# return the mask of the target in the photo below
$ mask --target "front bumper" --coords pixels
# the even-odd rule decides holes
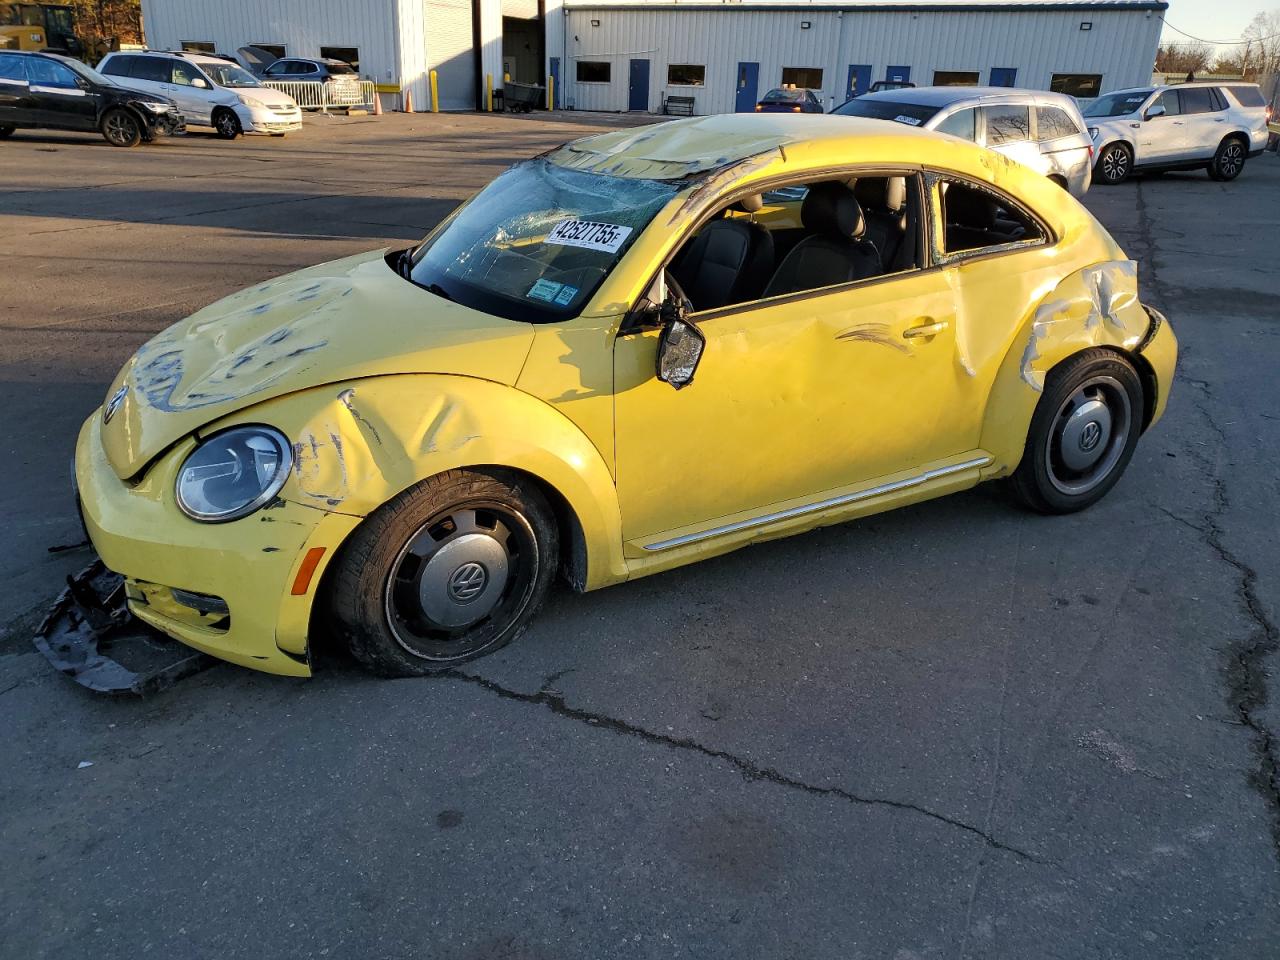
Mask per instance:
[[[301,112],[298,108],[288,111],[279,111],[269,108],[253,108],[245,106],[238,111],[243,132],[248,133],[257,133],[278,134],[296,132],[302,130]]]
[[[1150,364],[1156,380],[1156,393],[1155,404],[1148,429],[1159,421],[1166,410],[1169,395],[1174,379],[1178,349],[1177,339],[1167,319],[1158,311],[1147,305],[1146,309],[1155,328],[1137,351]]]
[[[144,110],[144,115],[152,135],[166,135],[170,136],[183,134],[186,130],[186,124],[183,115],[175,109],[163,114],[155,114]]]
[[[311,609],[324,569],[346,536],[360,519],[283,501],[229,524],[205,524],[188,519],[176,506],[173,490],[177,469],[195,444],[190,438],[176,445],[152,464],[138,483],[120,481],[108,464],[101,445],[100,414],[95,412],[83,425],[76,447],[76,479],[88,535],[107,568],[123,575],[130,613],[162,632],[204,653],[253,669],[283,675],[310,676],[307,649]],[[291,593],[303,556],[316,547],[325,550],[304,594]],[[226,616],[192,608],[188,594],[219,598],[226,603]]]

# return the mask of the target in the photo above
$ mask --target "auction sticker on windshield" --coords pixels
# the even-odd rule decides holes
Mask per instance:
[[[552,228],[547,237],[546,243],[578,247],[615,254],[632,231],[632,227],[605,223],[581,220],[571,218],[560,221]]]

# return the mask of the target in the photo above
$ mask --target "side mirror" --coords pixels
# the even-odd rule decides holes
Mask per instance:
[[[1143,118],[1148,121],[1158,117],[1166,115],[1166,110],[1161,104],[1155,104],[1148,109]]]
[[[207,82],[203,78],[197,77],[192,79],[191,84],[194,87],[204,89],[208,88]]]
[[[661,313],[665,321],[657,353],[657,378],[678,390],[692,383],[697,368],[706,345],[705,337],[698,328],[687,320],[685,308],[672,298],[663,303]]]

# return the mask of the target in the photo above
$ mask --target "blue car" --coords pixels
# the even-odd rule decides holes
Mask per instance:
[[[812,89],[792,87],[782,87],[770,90],[756,105],[755,112],[816,113],[824,113],[820,98]]]

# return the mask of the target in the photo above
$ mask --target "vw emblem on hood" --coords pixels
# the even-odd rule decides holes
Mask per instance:
[[[472,601],[483,592],[487,584],[488,578],[487,572],[483,566],[474,562],[467,562],[456,569],[448,581],[448,592],[451,599],[458,603],[466,603]]]
[[[128,384],[124,384],[110,397],[105,405],[103,417],[104,424],[109,423],[120,407],[123,403],[128,393],[129,388]]]

